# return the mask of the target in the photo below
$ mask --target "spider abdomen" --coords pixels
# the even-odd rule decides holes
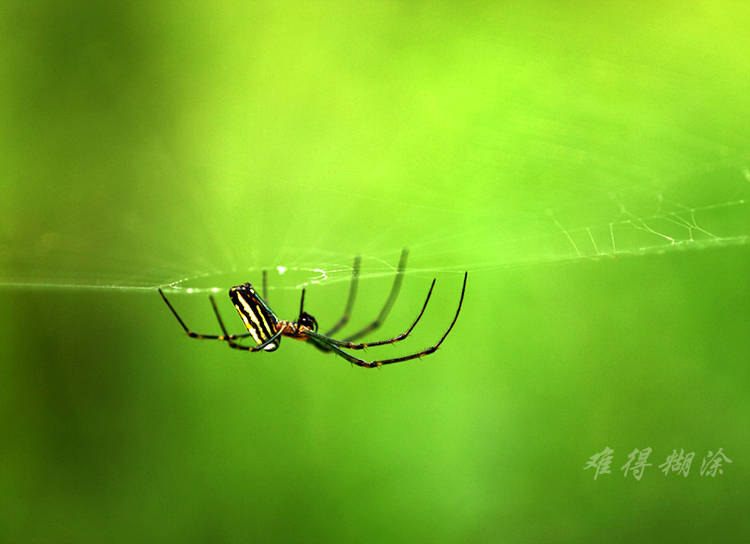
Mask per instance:
[[[277,328],[278,320],[262,299],[259,297],[250,282],[242,285],[233,287],[229,290],[229,295],[247,330],[259,346],[269,340],[278,332]],[[264,351],[275,351],[279,345],[278,339],[263,347]]]

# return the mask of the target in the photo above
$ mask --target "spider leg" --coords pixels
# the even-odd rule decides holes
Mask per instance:
[[[330,339],[313,331],[306,331],[306,335],[315,343],[326,347],[351,363],[366,368],[374,368],[385,365],[416,359],[435,352],[443,342],[451,331],[456,322],[461,309],[464,297],[468,273],[466,272],[464,276],[463,285],[461,295],[456,313],[449,327],[437,343],[417,353],[395,358],[369,361],[356,357],[346,352],[337,345],[330,342]]]
[[[352,272],[352,277],[350,283],[350,288],[344,312],[339,321],[330,329],[325,334],[325,336],[331,336],[341,329],[348,323],[355,300],[357,292],[361,260],[360,256],[355,256]]]
[[[267,270],[263,268],[262,273],[262,287],[263,299],[266,304],[268,304],[267,289]]]
[[[253,352],[264,350],[271,351],[277,349],[280,342],[280,337],[283,332],[283,328],[281,329],[272,336],[262,343],[256,346],[245,346],[234,342],[232,336],[228,334],[215,302],[213,296],[209,297],[218,321],[224,335],[222,338],[228,343],[231,348]],[[272,345],[275,346],[271,349],[267,350],[266,348]]]
[[[250,333],[235,335],[228,335],[225,330],[225,335],[207,335],[196,333],[190,330],[185,324],[164,294],[160,288],[158,290],[162,298],[178,321],[188,336],[192,338],[215,340],[234,340],[250,336]]]
[[[350,342],[367,334],[379,328],[383,323],[387,317],[399,293],[401,285],[403,281],[404,273],[409,252],[408,248],[404,248],[401,253],[396,276],[395,277],[388,297],[382,309],[374,321],[359,331],[347,337],[345,340]]]
[[[362,343],[353,343],[346,340],[339,340],[332,338],[327,335],[321,335],[316,332],[318,339],[323,340],[327,346],[337,346],[341,348],[356,350],[366,349],[365,348],[395,343],[404,339],[410,334],[420,320],[425,311],[431,296],[436,281],[434,278],[420,312],[412,324],[405,332],[386,340]],[[330,350],[326,347],[322,347],[315,345],[326,352]]]

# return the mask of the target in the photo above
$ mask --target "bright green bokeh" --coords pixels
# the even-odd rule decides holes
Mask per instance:
[[[0,10],[0,309],[0,535],[13,542],[258,542],[741,541],[747,540],[749,422],[750,232],[750,10],[741,3],[448,3],[155,3],[9,3]],[[447,326],[458,299],[462,269],[470,273],[464,309],[454,330],[436,355],[373,372],[287,339],[274,354],[248,354],[185,338],[154,287],[187,279],[181,286],[219,287],[222,313],[240,327],[222,291],[236,282],[258,281],[260,268],[288,267],[286,275],[272,274],[271,306],[285,319],[298,310],[299,283],[328,277],[307,287],[307,309],[327,325],[343,310],[352,257],[361,253],[364,264],[354,326],[378,314],[402,246],[412,248],[408,275],[382,336],[400,333],[417,312],[432,277],[439,278],[429,310],[407,346],[367,350],[367,357],[394,356],[432,344]],[[217,333],[205,291],[171,298],[192,329]],[[662,474],[657,466],[680,447],[696,454],[688,477]],[[632,449],[654,449],[641,482],[620,471]],[[585,462],[607,446],[615,450],[610,473],[594,479]],[[721,447],[731,460],[715,478],[700,475],[702,458]]]

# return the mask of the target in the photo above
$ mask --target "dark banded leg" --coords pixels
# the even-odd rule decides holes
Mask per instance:
[[[383,307],[375,320],[365,327],[357,332],[345,338],[345,341],[350,342],[367,334],[379,328],[383,323],[387,317],[399,293],[403,278],[409,252],[408,248],[404,248],[401,253],[397,271],[390,293]]]
[[[417,353],[395,358],[369,361],[356,357],[346,352],[341,347],[329,341],[332,340],[314,331],[306,331],[307,336],[315,343],[326,347],[351,363],[366,368],[375,368],[381,366],[410,360],[418,358],[434,353],[443,342],[451,331],[456,322],[461,309],[464,297],[468,273],[465,273],[461,295],[456,313],[449,327],[437,343]]]
[[[382,325],[389,313],[399,293],[409,252],[407,248],[404,248],[401,254],[396,275],[389,294],[383,307],[375,320],[359,331],[349,336],[343,341],[334,341],[342,343],[336,345],[342,345],[348,347],[352,345],[352,341],[365,335],[377,329]],[[326,332],[323,336],[330,337],[348,323],[351,312],[357,292],[360,263],[360,256],[355,258],[352,277],[349,294],[344,314],[337,324],[333,328]],[[330,351],[327,345],[315,343],[314,345],[322,351],[326,352]],[[370,345],[380,345],[376,343]],[[363,349],[361,348],[351,348],[354,349]]]
[[[418,315],[407,331],[389,339],[385,340],[362,343],[354,343],[344,340],[338,340],[322,334],[316,333],[318,339],[324,341],[326,346],[335,346],[346,349],[359,350],[371,347],[385,345],[395,343],[407,338],[420,320],[425,311],[431,296],[436,281],[434,278],[422,308]],[[327,347],[323,350],[328,351]]]
[[[262,293],[263,299],[266,304],[268,304],[267,285],[267,270],[263,268],[262,273]]]
[[[247,333],[238,335],[215,335],[207,335],[196,333],[190,330],[185,324],[164,294],[160,288],[158,290],[161,296],[188,336],[192,338],[228,341],[249,337],[251,333]]]
[[[337,323],[330,329],[323,334],[326,336],[331,336],[340,330],[348,323],[354,303],[356,298],[361,261],[360,256],[356,256],[354,260],[349,292],[343,315]]]

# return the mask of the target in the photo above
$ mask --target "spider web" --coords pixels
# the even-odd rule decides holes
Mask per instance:
[[[164,246],[154,247],[146,235],[152,226],[138,223],[133,244],[144,249],[127,248],[127,259],[106,251],[87,251],[87,240],[72,240],[59,233],[47,232],[36,240],[32,251],[24,251],[7,239],[3,253],[7,265],[10,260],[18,273],[0,273],[0,286],[66,289],[151,290],[157,287],[191,293],[223,292],[227,287],[247,281],[259,282],[262,268],[268,270],[271,289],[297,289],[306,286],[350,281],[354,254],[362,254],[360,281],[394,275],[402,245],[411,248],[407,274],[426,278],[455,275],[463,270],[489,272],[508,267],[542,265],[550,262],[640,257],[678,251],[693,251],[746,244],[750,238],[750,168],[737,157],[702,166],[691,174],[707,180],[705,184],[685,183],[686,175],[671,183],[639,183],[542,209],[536,201],[533,209],[495,212],[465,198],[454,208],[407,204],[350,190],[330,190],[330,200],[353,203],[370,208],[373,215],[384,213],[385,208],[395,209],[424,225],[443,224],[443,228],[416,229],[403,237],[407,243],[399,244],[400,226],[395,226],[380,232],[383,241],[368,240],[360,250],[332,250],[331,233],[353,221],[355,215],[343,214],[306,245],[280,244],[269,251],[246,254],[239,248],[220,243],[225,237],[203,217],[205,244],[196,251],[189,251],[176,241],[167,246],[174,254],[163,254]],[[197,208],[197,201],[185,192],[188,207]],[[294,227],[286,226],[283,237],[292,239]],[[65,269],[74,261],[79,270]],[[161,251],[158,261],[153,255]]]
[[[718,62],[685,66],[670,57],[655,60],[625,48],[606,56],[558,51],[551,58],[531,48],[499,47],[492,32],[480,32],[472,43],[495,59],[504,57],[518,76],[510,89],[502,66],[489,69],[483,59],[462,48],[464,32],[457,30],[459,37],[443,59],[453,70],[447,80],[425,82],[425,92],[415,92],[407,82],[388,90],[408,101],[391,104],[376,102],[387,120],[381,123],[380,115],[368,117],[360,134],[351,132],[352,118],[330,121],[328,137],[316,139],[318,128],[296,139],[285,132],[271,144],[262,139],[266,125],[220,123],[200,127],[201,139],[176,143],[134,126],[136,144],[111,138],[126,150],[127,160],[89,160],[98,140],[94,128],[82,123],[92,137],[85,150],[70,144],[65,108],[24,102],[28,93],[13,95],[20,117],[3,111],[9,126],[35,126],[39,110],[65,129],[6,140],[9,152],[0,157],[9,181],[0,204],[0,286],[25,288],[147,290],[163,287],[199,293],[221,290],[249,280],[257,283],[262,268],[273,272],[270,282],[276,290],[349,281],[354,255],[362,255],[361,281],[394,274],[402,247],[411,248],[407,274],[430,278],[565,261],[634,257],[746,244],[750,235],[750,163],[744,121],[747,110],[747,89]],[[254,112],[227,90],[228,117],[242,119]],[[313,109],[314,125],[323,124],[330,111],[323,95],[302,106]],[[297,135],[299,120],[282,117],[286,102],[268,124]],[[256,84],[241,88],[260,93],[266,105],[274,105],[277,89]],[[533,93],[525,93],[524,71],[532,73]],[[89,113],[90,103],[70,100],[70,105]],[[29,141],[47,161],[28,154]],[[555,86],[537,84],[551,73]],[[212,95],[218,110],[224,95]],[[378,100],[378,93],[367,91],[366,99]],[[184,104],[176,116],[193,110]],[[684,112],[675,97],[690,105]],[[70,156],[83,157],[69,167]]]

